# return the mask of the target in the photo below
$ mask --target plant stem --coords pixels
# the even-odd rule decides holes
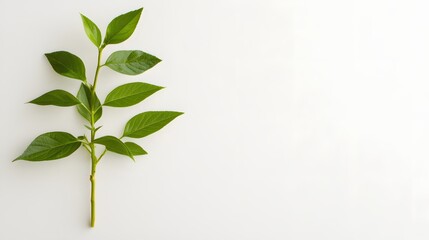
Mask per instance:
[[[97,67],[95,73],[93,85],[91,88],[91,110],[90,108],[91,114],[90,122],[91,126],[91,140],[89,144],[91,152],[91,173],[90,177],[91,187],[91,217],[90,226],[93,227],[95,226],[96,211],[95,198],[96,179],[95,177],[96,173],[96,169],[98,161],[99,161],[96,155],[94,142],[95,138],[96,131],[95,122],[95,114],[97,110],[95,107],[95,96],[96,86],[98,78],[98,74],[101,67],[100,65],[102,53],[104,46],[101,46],[98,51]]]
[[[96,70],[94,79],[93,88],[93,92],[94,94],[97,84],[97,83],[99,71],[101,67],[101,60],[102,52],[104,48],[104,46],[101,46],[98,51],[97,67]]]
[[[91,227],[94,227],[95,225],[95,193],[96,181],[95,177],[96,169],[96,165],[97,159],[95,153],[95,147],[93,143],[91,143],[91,156],[92,166],[90,178],[91,186]]]

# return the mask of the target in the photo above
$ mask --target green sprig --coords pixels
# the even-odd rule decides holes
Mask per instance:
[[[163,88],[155,85],[139,82],[128,83],[117,87],[109,93],[102,104],[97,95],[97,84],[99,80],[100,70],[104,65],[119,73],[130,75],[138,75],[150,69],[162,60],[150,54],[137,50],[116,51],[110,55],[104,64],[102,64],[102,56],[104,48],[111,44],[117,44],[123,42],[129,38],[135,30],[143,9],[141,8],[121,15],[113,19],[108,25],[104,39],[97,25],[81,13],[81,17],[85,32],[89,39],[97,48],[97,65],[92,83],[88,82],[84,62],[77,56],[64,50],[45,54],[54,71],[63,76],[82,81],[76,97],[66,91],[57,89],[44,94],[28,103],[40,105],[50,105],[64,107],[76,106],[78,113],[88,122],[84,126],[90,131],[88,139],[85,134],[77,137],[69,133],[56,131],[42,134],[34,139],[24,152],[13,161],[22,160],[35,162],[60,159],[69,156],[81,146],[89,153],[91,162],[90,180],[91,184],[91,211],[90,226],[95,227],[95,201],[96,173],[97,165],[107,151],[127,156],[134,160],[136,156],[148,154],[143,148],[134,142],[123,142],[122,138],[141,138],[149,135],[159,130],[183,113],[168,111],[156,111],[144,112],[136,115],[127,122],[124,128],[123,135],[119,138],[112,136],[96,136],[97,130],[102,126],[96,127],[95,123],[102,117],[103,106],[116,107],[127,107],[137,104]],[[99,157],[96,153],[96,145],[100,145],[105,148]]]

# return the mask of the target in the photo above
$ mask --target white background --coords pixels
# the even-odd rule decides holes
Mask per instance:
[[[227,0],[167,0],[125,1],[121,0],[63,1],[54,0],[24,1],[0,1],[1,138],[0,167],[0,240],[143,240],[186,240],[309,239],[416,240],[429,238],[429,18],[427,1],[407,0],[268,0],[261,1]],[[73,108],[43,107],[24,103],[56,87],[76,92],[80,82],[55,74],[42,54],[65,49],[78,55],[86,62],[89,77],[93,74],[97,52],[84,33],[78,12],[82,12],[99,25],[103,33],[111,18],[142,6],[146,7],[135,34],[123,44],[107,47],[105,56],[118,49],[141,49],[162,58],[163,62],[143,75],[130,78],[103,68],[99,86],[101,99],[114,87],[132,81],[143,81],[168,87],[136,106],[127,109],[105,108],[100,133],[119,135],[126,121],[137,113],[148,110],[174,110],[187,112],[159,132],[139,141],[150,154],[133,161],[111,153],[99,164],[97,179],[97,223],[95,229],[89,229],[89,157],[82,149],[66,159],[39,163],[22,161],[11,163],[37,135],[49,131],[68,131],[76,135],[84,133],[81,118]]]

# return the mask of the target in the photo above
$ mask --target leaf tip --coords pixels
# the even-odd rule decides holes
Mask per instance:
[[[38,104],[37,99],[38,98],[34,99],[25,103],[26,104],[33,104],[40,105],[42,104]]]

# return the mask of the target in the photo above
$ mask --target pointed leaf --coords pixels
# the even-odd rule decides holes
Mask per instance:
[[[103,126],[100,126],[95,128],[95,132],[96,132]]]
[[[94,143],[100,144],[105,146],[107,150],[113,152],[124,155],[128,156],[134,160],[133,156],[131,152],[125,144],[119,139],[113,136],[104,136],[94,140]]]
[[[98,121],[101,118],[102,114],[102,109],[101,104],[96,94],[94,94],[95,100],[94,98],[94,105],[92,108],[91,104],[93,101],[91,101],[92,97],[92,94],[90,88],[86,85],[82,83],[77,95],[77,99],[79,99],[81,103],[80,105],[77,105],[77,109],[81,116],[83,116],[89,123],[91,120],[91,116],[90,111],[95,111],[94,118],[95,116],[94,122]]]
[[[143,155],[147,154],[147,153],[142,147],[135,143],[131,142],[125,142],[125,144],[128,148],[129,150],[134,156]]]
[[[136,138],[141,138],[149,135],[159,130],[177,117],[183,114],[182,112],[164,111],[152,111],[148,112],[141,113],[135,116],[128,121],[125,127],[124,131],[123,136],[127,137]]]
[[[78,99],[68,92],[63,90],[54,90],[49,92],[29,102],[34,104],[41,105],[51,105],[64,107],[67,106],[71,106],[76,105],[81,103]]]
[[[86,34],[90,40],[94,43],[94,45],[98,47],[101,45],[102,39],[101,33],[97,25],[88,18],[82,14],[81,15],[81,16],[84,27]]]
[[[162,89],[162,87],[140,82],[131,83],[125,84],[116,88],[109,93],[104,103],[105,106],[118,107],[126,107],[134,105],[142,101],[154,93]]]
[[[142,73],[153,67],[161,61],[161,60],[154,56],[139,50],[125,50],[121,51],[117,51],[111,54],[107,60],[105,64],[107,66],[113,70],[123,74],[132,75],[137,75]]]
[[[77,98],[81,101],[81,104],[76,106],[78,111],[82,117],[83,117],[89,122],[91,122],[91,118],[90,109],[91,109],[89,97],[91,94],[89,89],[85,84],[81,84],[81,86],[77,94]]]
[[[44,134],[43,134],[34,139],[24,152],[24,153],[15,159],[14,161],[19,160],[38,161],[53,160],[63,158],[68,156],[78,149],[81,144],[81,142],[71,134],[64,132],[49,132]]]
[[[64,51],[59,51],[55,52],[45,54],[45,55],[53,68],[58,74],[71,78],[78,79],[86,82],[85,68],[84,64],[80,58],[68,52]]]
[[[110,44],[115,44],[120,43],[126,40],[131,36],[135,29],[140,18],[143,8],[138,9],[119,16],[112,20],[108,25],[104,42],[105,45]]]

